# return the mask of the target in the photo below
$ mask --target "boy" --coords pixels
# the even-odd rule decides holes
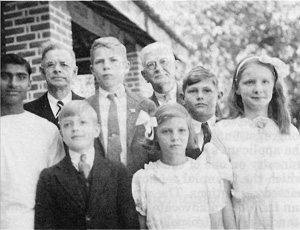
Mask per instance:
[[[0,195],[1,217],[0,221],[2,229],[33,229],[34,225],[34,211],[36,188],[40,172],[45,168],[53,165],[59,161],[64,157],[64,152],[61,137],[56,127],[45,119],[24,110],[24,100],[31,85],[30,75],[31,73],[31,68],[28,62],[21,57],[15,54],[8,54],[1,57],[1,150],[1,189]]]
[[[222,93],[218,89],[218,79],[208,70],[200,66],[199,66],[192,69],[183,80],[183,97],[187,109],[193,118],[193,122],[196,134],[198,138],[198,146],[201,151],[187,151],[186,155],[195,159],[205,160],[212,164],[218,171],[224,183],[224,189],[227,191],[226,194],[230,194],[230,180],[232,180],[232,172],[229,164],[225,164],[228,160],[226,155],[222,153],[211,145],[206,149],[204,150],[204,146],[211,140],[220,147],[216,137],[214,137],[211,131],[215,125],[216,121],[216,116],[219,112],[217,101],[222,97]],[[226,229],[236,229],[230,196],[226,196],[226,206],[222,212],[224,225]],[[200,155],[203,151],[203,149],[205,154]]]
[[[43,170],[40,176],[37,188],[35,215],[35,228],[40,229],[131,229],[138,228],[138,221],[134,202],[131,193],[131,183],[130,178],[125,168],[122,164],[113,162],[103,158],[101,153],[95,153],[94,142],[94,138],[98,137],[100,133],[100,126],[97,121],[97,115],[93,108],[85,101],[73,100],[64,106],[61,111],[59,118],[59,122],[63,139],[66,144],[69,148],[69,155],[57,164],[50,168]]]
[[[133,174],[144,166],[144,164],[149,162],[149,157],[148,153],[141,145],[145,130],[143,125],[136,126],[136,122],[141,110],[151,114],[155,109],[155,103],[139,94],[133,94],[126,89],[123,84],[124,79],[129,70],[130,66],[127,59],[125,46],[119,42],[116,38],[110,37],[104,37],[95,40],[91,48],[91,71],[95,77],[99,85],[99,89],[97,89],[95,94],[89,98],[87,100],[97,112],[98,116],[98,120],[101,125],[101,134],[98,139],[102,144],[105,150],[105,157],[114,161],[123,163],[130,173]]]

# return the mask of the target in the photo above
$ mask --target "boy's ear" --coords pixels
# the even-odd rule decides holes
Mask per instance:
[[[97,138],[100,134],[101,132],[101,128],[99,123],[98,122],[95,126],[95,131],[96,129],[95,136],[93,137]]]
[[[180,99],[181,99],[183,104],[185,105],[186,103],[184,99],[185,99],[184,94],[182,91],[180,94]]]

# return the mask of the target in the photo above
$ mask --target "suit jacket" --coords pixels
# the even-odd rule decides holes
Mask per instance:
[[[149,114],[153,114],[156,109],[156,107],[154,103],[148,99],[138,94],[129,93],[126,89],[127,101],[127,122],[126,126],[127,134],[127,168],[130,173],[133,174],[138,170],[144,167],[144,164],[149,162],[149,152],[142,147],[141,143],[143,142],[145,129],[143,125],[136,126],[136,121],[138,117],[141,110],[143,110]],[[87,100],[92,106],[96,111],[98,116],[98,121],[101,125],[100,111],[101,107],[99,104],[99,91],[97,90],[95,95],[87,99]],[[102,146],[105,146],[103,137],[101,132],[98,140],[101,142]]]
[[[177,82],[176,85],[177,89],[176,96],[176,102],[182,105],[184,105],[184,99],[183,101],[180,95],[181,91],[182,93],[182,90],[179,84]],[[156,96],[154,92],[153,93],[151,97],[148,98],[153,101],[158,108],[160,105]]]
[[[86,199],[79,186],[79,173],[72,164],[70,157],[66,156],[62,161],[55,165],[42,171],[38,182],[37,189],[35,212],[35,229],[107,229],[139,229],[139,224],[131,189],[131,179],[126,169],[122,164],[105,159],[99,154],[95,154],[95,158],[93,167],[90,173],[92,182],[90,186],[88,200]]]
[[[52,110],[51,109],[49,101],[48,102],[47,91],[44,95],[37,99],[24,105],[24,109],[28,111],[46,119],[56,125],[58,128],[59,129],[58,121],[53,114]],[[84,98],[76,94],[72,91],[72,100],[83,100]]]

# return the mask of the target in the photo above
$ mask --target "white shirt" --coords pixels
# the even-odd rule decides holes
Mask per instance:
[[[78,165],[80,161],[80,158],[82,154],[71,150],[72,149],[69,149],[69,153],[71,160],[72,163],[75,168],[79,171]],[[93,166],[95,154],[95,150],[93,146],[92,148],[88,149],[84,154],[86,155],[86,162],[90,167],[91,169]]]
[[[201,127],[202,122],[200,122],[196,120],[192,119],[192,121],[195,131],[196,134],[198,139],[198,147],[201,149],[202,148],[204,135],[202,130]],[[210,119],[206,121],[208,124],[211,130],[215,126],[216,122],[216,117],[215,115],[210,118]]]
[[[115,99],[117,107],[118,117],[120,135],[120,139],[122,150],[122,152],[120,156],[121,161],[126,167],[127,165],[127,101],[126,97],[127,98],[124,86],[122,85],[114,92],[116,95]],[[108,94],[110,94],[113,92],[109,92],[99,87],[99,101],[100,107],[101,129],[104,140],[104,144],[105,152],[107,152],[108,132],[108,118],[110,105],[111,101],[107,98]]]
[[[34,229],[34,208],[35,204],[36,188],[40,173],[43,169],[51,166],[61,160],[65,156],[63,145],[60,134],[56,126],[47,120],[26,111],[20,114],[9,115],[1,117],[1,200],[1,229]]]
[[[154,92],[155,95],[160,105],[164,104],[168,102],[176,102],[177,100],[177,85],[175,84],[173,88],[172,88],[168,94],[161,94],[155,91]]]
[[[57,105],[58,100],[55,98],[48,92],[47,95],[50,106],[53,113],[54,117],[58,117],[56,115],[59,109],[59,107]],[[72,93],[70,90],[69,94],[63,99],[59,101],[61,101],[65,104],[64,105],[71,101],[72,101]]]

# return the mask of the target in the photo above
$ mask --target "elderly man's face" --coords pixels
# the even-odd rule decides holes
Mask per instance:
[[[175,59],[172,53],[169,52],[164,49],[156,49],[151,52],[147,53],[144,58],[144,69],[142,72],[142,74],[146,81],[151,83],[153,87],[158,86],[162,87],[164,85],[171,84],[172,86],[175,82],[175,78],[176,64]]]
[[[77,66],[75,65],[75,61],[71,54],[66,50],[60,49],[55,49],[47,52],[43,60],[42,61],[42,72],[44,75],[46,79],[48,86],[51,86],[57,88],[64,88],[70,86],[72,80],[76,77],[77,73]]]

